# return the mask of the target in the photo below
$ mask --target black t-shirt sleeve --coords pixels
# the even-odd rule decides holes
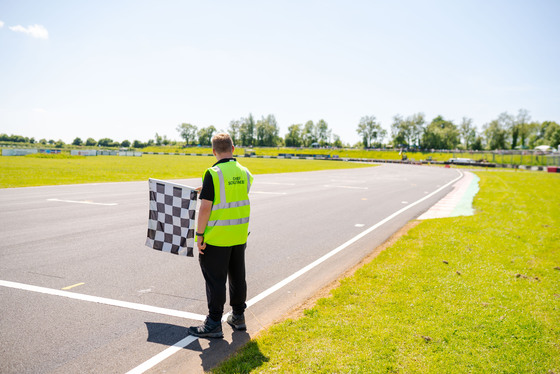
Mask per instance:
[[[215,197],[213,181],[212,176],[209,172],[206,172],[203,180],[203,184],[201,192],[199,198],[202,199],[208,200],[213,202]]]

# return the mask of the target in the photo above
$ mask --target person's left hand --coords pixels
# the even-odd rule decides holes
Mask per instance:
[[[197,236],[197,244],[198,250],[200,255],[204,254],[203,252],[206,247],[206,243],[204,241],[204,237],[202,236]]]

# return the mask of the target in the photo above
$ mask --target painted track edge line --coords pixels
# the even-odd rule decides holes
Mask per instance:
[[[114,306],[141,311],[165,315],[189,319],[200,321],[204,321],[206,317],[202,315],[183,311],[164,308],[141,304],[94,296],[61,290],[42,287],[15,282],[0,280],[0,286],[17,289],[30,291],[40,293],[65,297],[77,300],[87,301],[102,304]]]
[[[159,363],[163,361],[178,351],[184,348],[199,338],[189,335],[172,346],[168,348],[139,365],[133,369],[127,372],[126,374],[141,374],[150,369]]]

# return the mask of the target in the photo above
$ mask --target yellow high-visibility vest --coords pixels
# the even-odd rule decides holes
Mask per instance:
[[[220,163],[213,167],[207,169],[203,177],[209,172],[212,177],[214,188],[214,201],[208,223],[204,232],[204,239],[207,244],[218,246],[230,246],[243,244],[247,241],[250,210],[249,192],[253,178],[250,172],[244,167],[234,160],[226,162]]]

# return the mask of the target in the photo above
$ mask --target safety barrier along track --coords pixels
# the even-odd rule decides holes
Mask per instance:
[[[438,161],[427,161],[423,160],[419,161],[409,160],[373,159],[361,158],[335,158],[320,156],[282,156],[260,155],[234,155],[235,157],[254,158],[285,159],[296,159],[319,160],[336,161],[357,162],[380,163],[388,163],[414,165],[453,165],[488,168],[509,168],[527,170],[539,171],[560,172],[560,167],[552,167],[555,170],[551,171],[551,167],[541,166],[518,165],[512,164],[477,163],[453,163]],[[189,153],[175,153],[153,152],[144,152],[144,154],[157,155],[169,155],[192,156],[213,156],[213,154]]]

